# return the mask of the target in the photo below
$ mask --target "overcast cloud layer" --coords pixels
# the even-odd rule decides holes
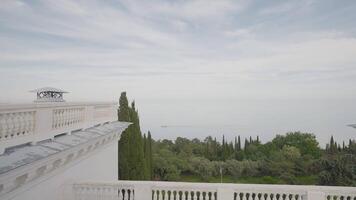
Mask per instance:
[[[266,1],[234,0],[154,0],[150,1],[124,0],[119,1],[37,0],[18,1],[12,0],[1,0],[0,5],[0,103],[32,101],[33,97],[27,90],[45,86],[51,86],[70,91],[66,96],[67,101],[105,101],[118,100],[121,91],[127,91],[129,96],[136,100],[141,117],[143,131],[152,130],[154,138],[173,138],[177,136],[196,137],[202,138],[209,134],[220,138],[223,133],[230,138],[237,134],[244,136],[257,135],[266,140],[277,134],[296,130],[314,132],[323,144],[333,134],[339,141],[355,137],[356,131],[345,124],[356,123],[356,0],[335,1],[325,0]],[[161,124],[171,126],[167,128],[160,128]]]

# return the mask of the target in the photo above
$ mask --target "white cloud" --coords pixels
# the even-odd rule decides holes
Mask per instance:
[[[257,5],[250,1],[208,0],[145,1],[127,0],[114,1],[110,3],[101,1],[63,1],[45,0],[32,4],[26,1],[2,1],[0,8],[0,87],[2,94],[0,101],[9,101],[5,98],[31,100],[32,96],[23,93],[27,90],[47,85],[72,90],[69,99],[82,100],[86,97],[95,100],[108,100],[117,99],[120,91],[127,90],[131,96],[140,99],[175,99],[204,100],[221,98],[230,101],[240,98],[262,99],[275,98],[317,98],[328,99],[336,97],[342,99],[355,98],[356,82],[355,56],[356,44],[354,26],[340,26],[340,19],[354,25],[352,14],[344,10],[339,18],[335,13],[331,19],[329,10],[318,13],[316,7],[301,14],[294,14],[295,4],[299,10],[307,10],[311,4],[289,1],[284,5]],[[160,105],[165,102],[157,101]]]

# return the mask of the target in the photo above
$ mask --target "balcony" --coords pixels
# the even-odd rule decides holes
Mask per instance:
[[[73,185],[72,189],[72,199],[79,200],[166,200],[356,200],[356,189],[352,187],[314,186],[279,185],[242,184],[229,184],[207,183],[194,183],[172,182],[131,181],[120,181],[111,183],[78,183]]]
[[[73,131],[83,129],[108,122],[116,120],[117,116],[117,105],[115,102],[103,103],[73,103],[58,102],[54,103],[44,103],[24,104],[2,105],[0,107],[0,154],[3,154],[6,148],[24,144],[27,143],[34,143],[48,139],[53,139],[56,135],[70,133]]]

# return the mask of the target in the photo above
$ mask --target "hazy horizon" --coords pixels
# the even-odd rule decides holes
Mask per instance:
[[[142,131],[151,130],[154,138],[196,137],[202,139],[209,135],[220,138],[224,135],[231,140],[236,134],[245,137],[259,135],[263,142],[277,135],[290,131],[314,132],[323,147],[332,134],[339,143],[350,138],[355,139],[356,130],[346,125],[356,123],[356,13],[356,1],[311,0],[279,1],[221,0],[217,1],[203,0],[176,0],[172,1],[158,0],[147,2],[133,0],[87,1],[66,0],[62,1],[48,0],[14,1],[4,0],[0,5],[0,103],[31,102],[35,95],[27,91],[36,88],[50,86],[70,91],[65,96],[66,101],[118,101],[121,91],[127,91],[130,100],[134,99],[139,110]]]

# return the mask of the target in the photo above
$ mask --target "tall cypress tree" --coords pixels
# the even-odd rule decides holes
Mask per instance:
[[[239,134],[238,139],[238,148],[240,152],[241,149],[241,139]]]
[[[128,159],[129,157],[129,149],[130,151],[129,141],[130,131],[132,130],[130,125],[126,130],[122,132],[120,139],[118,142],[118,150],[119,160],[118,158],[119,164],[118,162],[119,170],[119,178],[123,180],[129,180],[130,168]],[[130,109],[128,103],[127,97],[126,96],[126,92],[122,92],[120,98],[119,102],[118,119],[120,121],[130,122]]]
[[[131,107],[130,117],[131,117],[133,123],[130,127],[133,129],[131,133],[129,143],[130,143],[129,160],[129,164],[131,168],[130,173],[130,180],[141,180],[145,179],[147,170],[145,168],[144,160],[142,135],[140,130],[139,117],[135,107],[135,102],[132,102]]]
[[[120,97],[119,104],[118,117],[119,121],[133,122],[121,135],[119,142],[119,178],[123,180],[144,180],[147,176],[147,171],[144,160],[143,139],[141,134],[138,114],[135,108],[135,104],[133,101],[130,108],[127,101],[126,92],[122,92]]]
[[[153,180],[153,163],[152,148],[152,140],[150,131],[148,131],[147,142],[148,152],[147,156],[148,154],[148,164],[149,176],[150,180]]]

